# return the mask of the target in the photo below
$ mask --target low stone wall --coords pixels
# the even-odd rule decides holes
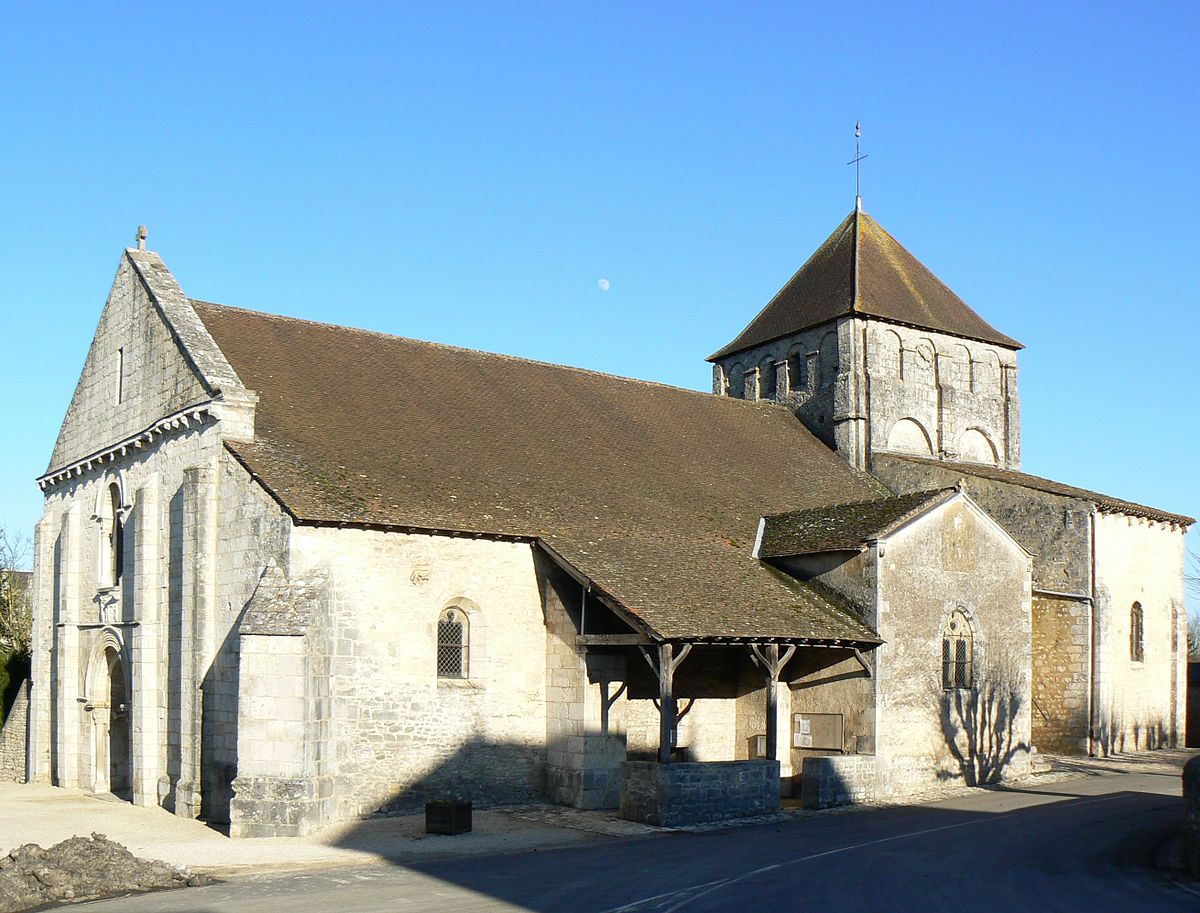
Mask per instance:
[[[1200,754],[1189,760],[1183,769],[1182,779],[1185,813],[1185,859],[1189,872],[1194,876],[1200,878]]]
[[[780,763],[774,760],[694,762],[667,764],[645,761],[626,761],[620,767],[620,815],[626,819],[657,826],[675,827],[774,814],[780,810]]]
[[[877,761],[875,755],[842,755],[838,756],[808,757],[804,759],[801,790],[802,804],[805,808],[821,809],[873,800],[881,794]]]
[[[0,782],[26,783],[26,758],[28,711],[29,682],[25,681],[20,687],[10,711],[0,732]]]

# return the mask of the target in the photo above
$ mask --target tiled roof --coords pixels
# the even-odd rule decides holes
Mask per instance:
[[[760,553],[763,558],[783,557],[830,551],[855,550],[897,528],[926,509],[952,496],[957,489],[948,488],[932,491],[917,492],[901,496],[812,508],[765,517]]]
[[[231,451],[298,521],[469,533],[541,540],[650,632],[661,638],[748,637],[877,643],[876,635],[829,600],[750,556],[758,520],[764,514],[879,495],[883,487],[849,466],[811,435],[786,407],[730,399],[614,376],[193,301],[195,309],[246,387],[259,395],[253,444],[228,444]]]
[[[852,314],[860,314],[1013,348],[1022,348],[1020,343],[994,329],[865,212],[852,212],[735,340],[709,357],[711,361]]]
[[[1090,502],[1101,512],[1126,514],[1169,523],[1187,526],[1196,522],[1193,518],[1113,497],[1097,492],[1017,471],[979,464],[942,461],[931,458],[888,453],[887,458],[934,466],[947,471],[1013,484],[1034,490]]]

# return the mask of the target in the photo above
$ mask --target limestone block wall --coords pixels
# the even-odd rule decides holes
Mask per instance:
[[[344,819],[415,809],[430,798],[464,798],[481,803],[523,801],[539,794],[545,757],[547,689],[546,632],[529,543],[346,529],[300,527],[293,531],[289,570],[296,577],[320,570],[329,574],[332,597],[329,625],[330,739],[335,818]],[[437,677],[437,619],[451,605],[466,614],[469,630],[468,675],[461,679]]]
[[[146,428],[157,419],[211,397],[185,360],[129,260],[123,256],[50,462],[50,468],[61,467]]]
[[[1184,530],[1171,525],[1120,514],[1096,513],[1095,522],[1096,601],[1095,614],[1096,661],[1095,688],[1097,750],[1102,753],[1181,745],[1186,695],[1186,617],[1183,592]],[[1143,622],[1143,655],[1139,661],[1131,649],[1131,621],[1134,602],[1141,607]]]
[[[752,399],[772,399],[790,406],[811,430],[857,466],[865,466],[869,452],[896,451],[1017,468],[1020,464],[1020,419],[1016,351],[1002,347],[857,316],[808,330],[721,359],[714,367],[714,393]]]
[[[778,813],[780,806],[779,784],[780,774],[778,762],[767,760],[751,761],[661,764],[643,761],[628,761],[621,766],[621,817],[657,826],[678,827],[727,820],[733,818],[765,816]]]
[[[1031,732],[1033,744],[1041,751],[1068,754],[1086,754],[1088,750],[1090,676],[1091,618],[1090,601],[1035,594],[1032,601],[1033,622],[1032,633],[1032,697]]]
[[[891,790],[888,785],[888,771],[882,767],[878,758],[872,755],[831,756],[809,757],[804,760],[801,797],[804,808],[820,809],[867,802],[890,795]]]
[[[990,519],[960,496],[880,542],[878,632],[885,642],[876,652],[878,720],[876,752],[889,763],[894,790],[906,792],[949,777],[973,782],[1026,772],[1031,738],[1031,582],[1029,557]],[[943,689],[942,642],[950,616],[961,611],[969,621],[973,644],[973,689]]]
[[[860,370],[868,379],[865,397],[870,451],[902,450],[951,459],[961,459],[1015,468],[1020,464],[1019,404],[1016,353],[1009,349],[976,341],[874,320],[854,319],[854,330],[863,359]]]
[[[832,446],[834,442],[835,414],[835,395],[841,374],[845,373],[841,365],[838,326],[830,324],[768,342],[760,346],[728,356],[714,364],[713,393],[747,399],[771,399],[787,405],[797,412],[813,432]]]
[[[269,557],[284,558],[290,521],[223,448],[219,424],[211,421],[182,428],[47,490],[45,515],[38,528],[35,622],[39,658],[35,659],[30,754],[35,777],[62,785],[107,790],[115,773],[127,779],[135,803],[163,805],[179,814],[222,820],[228,816],[229,787],[236,765],[237,643],[231,632]],[[115,483],[123,506],[123,563],[120,584],[108,587],[101,570],[110,546],[97,509]],[[127,728],[127,742],[113,735],[114,726]],[[123,681],[123,694],[114,696],[111,681]]]
[[[791,768],[797,772],[804,770],[808,758],[828,755],[839,752],[849,755],[873,755],[876,747],[876,705],[874,680],[868,677],[856,659],[847,658],[790,682],[790,709],[793,714],[842,714],[843,744],[837,748],[804,748],[793,745],[791,718],[780,731],[781,744],[786,745],[791,755]],[[869,667],[875,668],[874,650],[863,656]]]
[[[1090,568],[1091,562],[1089,532],[1091,505],[1087,502],[1035,490],[1019,485],[968,475],[966,484],[972,498],[1034,556],[1034,587],[1041,590],[1090,598]],[[881,453],[872,455],[870,471],[896,492],[904,493],[951,486],[965,477],[952,462],[933,464],[900,459]]]
[[[24,783],[26,779],[27,730],[29,714],[29,686],[27,680],[20,687],[13,703],[0,731],[0,782],[9,782]]]

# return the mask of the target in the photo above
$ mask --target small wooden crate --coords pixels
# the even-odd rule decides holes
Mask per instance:
[[[453,835],[470,832],[472,828],[472,805],[471,801],[438,800],[427,803],[425,807],[426,823],[426,832],[432,834]]]

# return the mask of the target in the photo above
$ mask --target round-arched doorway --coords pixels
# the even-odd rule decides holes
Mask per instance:
[[[132,751],[130,717],[130,692],[127,671],[119,645],[106,643],[90,690],[94,697],[88,706],[92,717],[93,750],[94,768],[92,782],[95,792],[107,792],[127,800],[132,800]]]

